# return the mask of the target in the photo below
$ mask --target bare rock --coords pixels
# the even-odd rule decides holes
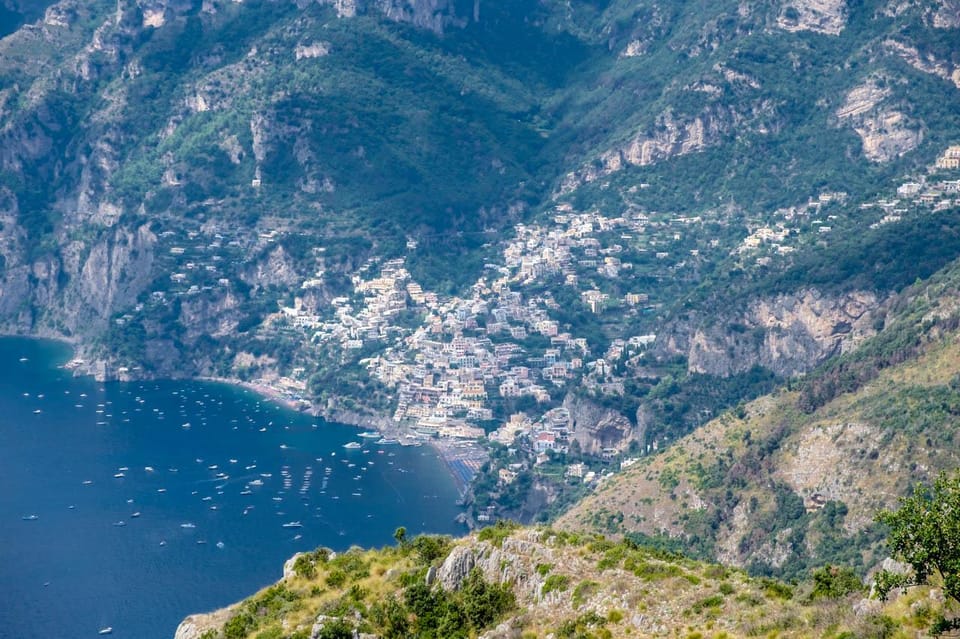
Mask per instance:
[[[476,558],[472,547],[461,545],[454,548],[444,561],[438,572],[437,577],[442,587],[446,590],[457,590],[476,565]]]
[[[783,3],[777,22],[777,26],[788,31],[811,31],[831,35],[839,35],[846,23],[847,11],[845,0],[788,0]]]
[[[836,115],[840,123],[851,126],[862,140],[864,154],[869,160],[880,163],[887,162],[916,148],[923,139],[922,126],[892,106],[884,102],[890,95],[890,90],[879,86],[875,80],[870,80],[848,91],[844,105],[837,110]]]
[[[672,326],[659,341],[658,349],[686,354],[690,372],[723,376],[746,372],[756,364],[783,376],[793,376],[804,373],[831,355],[846,352],[876,332],[873,326],[873,313],[881,303],[873,292],[855,291],[839,296],[826,296],[813,289],[753,301],[744,312],[727,316],[709,324],[694,322]]]

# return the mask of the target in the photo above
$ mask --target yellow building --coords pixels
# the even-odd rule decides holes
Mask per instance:
[[[936,168],[947,169],[956,169],[960,168],[960,145],[954,145],[947,148],[943,155],[936,160]]]

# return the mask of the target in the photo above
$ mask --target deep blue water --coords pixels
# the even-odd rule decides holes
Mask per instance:
[[[245,597],[280,577],[283,561],[295,552],[323,545],[336,549],[389,544],[398,525],[415,532],[459,533],[456,487],[432,449],[366,444],[359,450],[343,449],[343,443],[360,440],[356,429],[289,411],[240,388],[197,382],[98,383],[56,368],[70,356],[68,348],[51,342],[6,338],[0,340],[0,638],[94,637],[102,627],[111,626],[116,637],[171,638],[178,623],[186,614],[211,610]],[[299,521],[302,528],[285,528],[282,524]]]

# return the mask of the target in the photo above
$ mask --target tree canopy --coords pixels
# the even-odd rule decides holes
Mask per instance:
[[[909,564],[913,571],[912,575],[896,574],[889,571],[881,571],[876,578],[877,593],[883,598],[894,588],[929,583],[932,576],[942,578],[944,595],[960,603],[960,470],[950,475],[941,472],[931,488],[917,483],[911,495],[901,498],[899,507],[896,511],[885,510],[878,513],[876,520],[890,527],[888,542],[894,557],[900,559]]]

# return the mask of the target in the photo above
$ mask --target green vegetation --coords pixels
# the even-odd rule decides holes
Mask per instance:
[[[897,573],[881,570],[876,579],[876,589],[883,599],[895,588],[913,584],[941,583],[944,594],[956,604],[960,603],[960,471],[950,474],[940,473],[931,488],[918,483],[910,496],[902,498],[896,511],[884,510],[877,515],[877,520],[889,528],[888,543],[893,554],[907,563],[913,573]],[[953,627],[960,625],[960,621],[952,618],[949,625]]]
[[[543,583],[542,592],[545,595],[555,591],[560,592],[565,591],[569,588],[570,582],[569,576],[560,574],[554,574],[548,576]]]
[[[854,612],[854,605],[864,596],[862,583],[848,566],[826,565],[816,571],[811,579],[789,584],[770,578],[750,578],[745,572],[713,564],[706,564],[629,541],[541,528],[512,530],[524,540],[495,555],[499,566],[486,565],[489,558],[478,537],[446,543],[444,553],[429,563],[415,550],[418,540],[376,551],[353,549],[337,557],[325,550],[302,555],[317,568],[313,576],[299,574],[263,591],[231,609],[227,618],[202,631],[204,639],[281,637],[285,639],[309,636],[314,624],[321,623],[320,637],[339,639],[360,631],[388,639],[421,638],[473,639],[498,623],[523,637],[553,636],[574,639],[606,639],[644,635],[653,624],[672,636],[721,638],[775,636],[790,639],[813,637],[897,638],[898,629],[921,632],[945,629],[944,608],[927,588],[915,588],[866,614]],[[452,590],[426,580],[427,568],[445,560],[453,544],[473,550],[479,563]],[[536,570],[534,560],[549,551],[559,566],[549,570],[540,592],[530,591],[525,580],[490,583],[482,576],[491,572],[528,576]],[[325,585],[324,576],[335,569],[347,577],[336,589]],[[599,572],[592,567],[605,560],[622,569],[613,573]]]
[[[864,591],[864,587],[860,577],[849,567],[827,565],[812,572],[813,588],[811,594],[811,598],[836,599],[844,597],[852,593]]]
[[[519,524],[506,520],[499,520],[492,526],[485,527],[478,532],[478,539],[481,541],[488,541],[497,547],[501,547],[504,540],[519,528]]]

